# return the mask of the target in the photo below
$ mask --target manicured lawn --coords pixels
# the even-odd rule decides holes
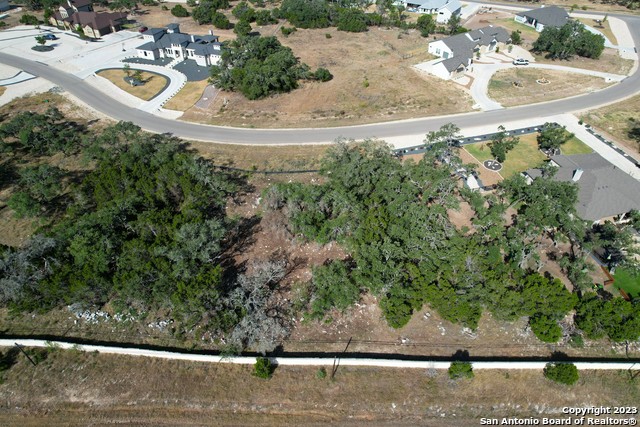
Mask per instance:
[[[147,101],[151,99],[164,89],[168,79],[158,74],[142,71],[142,79],[145,83],[139,86],[132,86],[124,80],[125,75],[123,69],[109,69],[98,72],[97,75],[107,79],[121,89],[143,100]],[[135,71],[132,67],[131,72]]]
[[[588,154],[593,152],[593,150],[583,142],[574,136],[574,137],[561,146],[561,150],[563,155],[571,155],[584,154]]]
[[[625,290],[631,297],[636,297],[640,296],[640,275],[634,275],[628,270],[620,268],[616,268],[614,276],[614,287]]]
[[[520,137],[520,143],[511,151],[506,155],[506,160],[500,173],[503,177],[507,178],[513,175],[537,166],[541,164],[547,157],[538,149],[536,137],[537,133],[525,135]],[[464,148],[481,162],[492,158],[487,142],[483,142],[464,146]]]

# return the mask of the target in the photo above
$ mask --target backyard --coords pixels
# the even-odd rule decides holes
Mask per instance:
[[[624,290],[632,298],[636,298],[640,297],[640,275],[634,273],[628,269],[620,268],[616,268],[614,276],[614,285],[616,288]]]
[[[538,166],[548,158],[539,150],[537,140],[537,133],[520,136],[520,142],[512,151],[508,152],[502,169],[499,173],[503,178],[507,178],[513,175]],[[474,143],[476,144],[465,145],[464,149],[481,162],[488,160],[493,159],[487,142]],[[561,147],[562,153],[569,155],[590,153],[592,150],[581,141],[574,137]]]

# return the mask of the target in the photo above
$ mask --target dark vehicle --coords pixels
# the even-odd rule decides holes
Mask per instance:
[[[148,30],[148,27],[144,26],[142,27],[141,27],[137,30],[141,33],[142,33]]]
[[[58,40],[58,37],[53,34],[49,33],[45,34],[42,36],[47,40]]]

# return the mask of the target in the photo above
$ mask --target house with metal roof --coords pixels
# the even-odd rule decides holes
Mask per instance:
[[[413,12],[435,15],[436,22],[441,23],[446,23],[453,15],[460,15],[462,6],[461,2],[458,0],[400,0],[395,3],[405,7],[408,11]]]
[[[542,6],[540,8],[517,13],[515,16],[515,21],[519,22],[532,27],[536,29],[536,31],[541,32],[546,27],[560,27],[566,24],[570,18],[568,13],[563,9],[557,6]]]
[[[429,43],[428,52],[443,59],[434,62],[429,72],[443,79],[451,79],[463,74],[471,64],[474,56],[480,55],[495,51],[499,48],[503,48],[506,44],[510,42],[510,35],[504,28],[500,27],[487,26],[483,28],[452,36]]]
[[[618,168],[596,153],[577,155],[557,155],[551,157],[550,164],[558,168],[554,179],[565,182],[575,182],[579,187],[577,204],[576,209],[579,216],[584,220],[596,222],[607,220],[615,220],[633,210],[640,210],[640,182]],[[541,169],[530,169],[523,173],[529,182],[543,175]]]
[[[143,39],[147,42],[137,47],[138,57],[143,59],[156,60],[160,58],[173,58],[175,62],[180,62],[187,59],[191,59],[201,66],[209,66],[217,64],[220,59],[221,53],[221,43],[218,42],[219,38],[211,33],[207,35],[192,35],[180,32],[179,24],[170,24],[163,28],[151,28],[142,33]]]

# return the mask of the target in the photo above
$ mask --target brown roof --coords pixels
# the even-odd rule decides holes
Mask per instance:
[[[127,14],[122,12],[103,13],[91,12],[84,12],[75,12],[67,18],[63,19],[58,12],[54,13],[55,18],[59,20],[63,20],[71,23],[75,25],[87,26],[87,25],[96,30],[100,30],[114,25],[127,18]]]
[[[91,1],[89,0],[70,0],[71,4],[78,8],[86,6],[91,5]]]

